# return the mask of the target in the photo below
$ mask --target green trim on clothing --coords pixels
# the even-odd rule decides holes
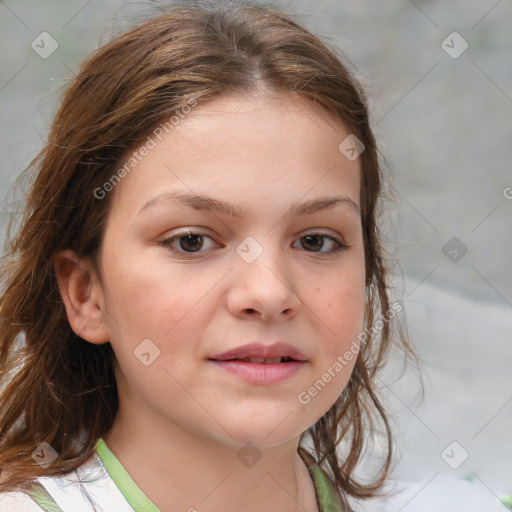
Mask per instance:
[[[32,500],[46,512],[63,512],[62,510],[54,500],[48,492],[43,485],[36,481],[31,483],[30,488],[25,491],[32,499]]]
[[[319,512],[343,512],[341,501],[338,493],[332,481],[321,467],[317,463],[312,456],[303,448],[299,446],[298,452],[307,466],[314,481],[317,497],[317,501]]]
[[[506,496],[502,498],[502,502],[503,502],[505,506],[511,510],[512,510],[512,495],[508,496]]]
[[[101,437],[95,445],[95,450],[107,472],[121,493],[132,508],[138,512],[161,512],[159,508],[148,498],[133,480],[117,458],[110,450]],[[300,446],[297,451],[308,468],[314,484],[319,512],[343,512],[339,495],[332,481],[322,468],[318,465],[312,455]],[[45,512],[63,512],[45,488],[39,482],[33,482],[26,492]]]
[[[142,491],[132,479],[112,452],[101,437],[96,444],[96,450],[105,468],[125,498],[129,503],[137,512],[162,512],[149,499]],[[314,482],[316,493],[319,512],[343,512],[340,500],[333,483],[321,467],[317,465],[313,457],[301,447],[297,450],[307,466]]]
[[[96,451],[102,462],[106,470],[127,501],[134,510],[138,512],[161,512],[159,508],[148,498],[132,479],[128,473],[108,447],[101,437],[97,442],[95,447]]]

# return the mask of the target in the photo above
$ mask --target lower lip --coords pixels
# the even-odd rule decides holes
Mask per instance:
[[[262,385],[279,383],[288,379],[297,374],[304,365],[306,361],[300,361],[283,363],[271,364],[251,363],[231,360],[229,361],[222,361],[212,360],[213,363],[224,370],[238,376],[250,383]]]

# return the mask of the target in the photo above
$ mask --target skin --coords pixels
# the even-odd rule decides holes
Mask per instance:
[[[300,436],[332,406],[347,384],[355,362],[355,357],[307,404],[299,403],[298,394],[308,390],[351,345],[363,328],[365,288],[362,230],[359,212],[343,203],[308,215],[284,217],[291,205],[326,196],[346,196],[359,206],[360,168],[358,160],[350,163],[337,148],[350,132],[317,106],[294,96],[229,96],[196,106],[115,188],[99,260],[100,275],[96,274],[88,261],[65,249],[56,257],[55,266],[70,325],[76,333],[91,343],[111,342],[116,356],[120,408],[113,427],[104,440],[139,486],[161,510],[274,512],[317,511],[314,485],[297,449]],[[272,385],[253,385],[216,367],[207,357],[256,340],[269,344],[278,339],[298,347],[309,360],[294,378]],[[163,201],[141,210],[146,202],[165,191],[175,190],[206,195],[244,207],[248,217],[240,219]],[[253,237],[264,251],[250,264],[235,251],[247,237]],[[147,367],[133,353],[145,338],[159,348],[160,355]],[[255,465],[247,468],[236,455],[248,442],[255,446],[250,453],[262,456]],[[186,236],[171,243],[177,253],[161,242],[188,230],[208,236],[187,243]],[[329,238],[304,239],[311,233],[341,238],[349,247],[335,254]]]

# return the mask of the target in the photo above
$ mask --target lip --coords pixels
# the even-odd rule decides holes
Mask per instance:
[[[268,359],[280,357],[288,357],[298,362],[303,362],[307,361],[307,357],[297,348],[287,343],[279,342],[268,345],[258,342],[255,342],[234,348],[222,353],[211,356],[209,359],[219,361],[225,361],[233,359],[241,359],[249,357],[258,357]],[[247,364],[258,364],[256,363],[244,363]],[[278,363],[281,364],[290,364],[288,363]]]
[[[266,385],[275,384],[286,380],[296,375],[307,362],[306,356],[297,348],[287,343],[282,342],[278,342],[271,344],[265,344],[258,342],[253,342],[212,356],[208,359],[218,367],[252,384],[261,385]],[[287,357],[292,359],[292,361],[270,364],[245,362],[238,359],[251,358],[273,359]]]
[[[267,385],[276,384],[291,378],[297,374],[306,363],[306,361],[296,361],[272,364],[257,363],[253,363],[230,360],[211,360],[213,364],[221,369],[238,377],[252,384],[259,385]]]

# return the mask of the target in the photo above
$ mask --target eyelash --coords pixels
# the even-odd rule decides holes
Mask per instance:
[[[209,235],[199,232],[195,232],[190,230],[185,233],[181,233],[159,242],[159,245],[163,246],[176,254],[185,255],[191,255],[203,253],[207,251],[200,251],[190,252],[178,250],[171,246],[174,241],[187,236],[200,236],[209,238],[213,240]],[[304,235],[300,238],[311,236],[319,237],[330,240],[334,243],[334,247],[331,250],[322,252],[320,251],[305,251],[315,254],[326,254],[332,256],[349,248],[349,245],[337,238],[320,232],[312,232]]]

